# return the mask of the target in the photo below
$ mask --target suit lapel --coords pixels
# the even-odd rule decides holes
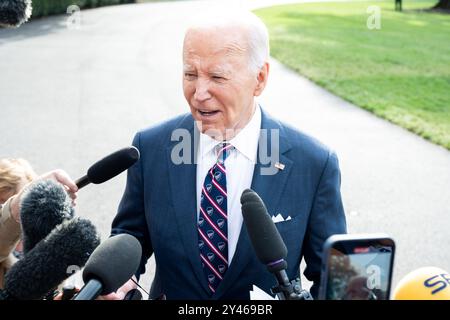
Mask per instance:
[[[278,153],[280,163],[284,164],[284,170],[278,170],[274,175],[262,175],[260,170],[269,166],[274,167],[274,162],[263,166],[259,154],[259,146],[258,149],[258,160],[255,166],[252,180],[251,189],[258,193],[264,202],[270,215],[276,214],[275,211],[279,202],[284,188],[285,188],[291,168],[293,162],[284,155],[291,147],[284,133],[283,129],[276,121],[271,118],[262,110],[262,119],[261,128],[267,130],[268,134],[268,146],[267,150],[271,150],[271,141],[270,137],[272,130],[278,130],[279,134],[279,146],[274,145],[273,152]],[[245,226],[243,222],[236,250],[228,270],[213,297],[220,298],[235,281],[250,261],[252,256],[254,256],[253,249]]]
[[[202,286],[206,292],[209,292],[207,281],[201,266],[198,247],[198,238],[196,226],[197,222],[196,167],[196,152],[197,146],[194,138],[194,123],[192,117],[188,116],[181,124],[180,127],[189,130],[191,142],[191,164],[174,164],[171,157],[173,146],[179,142],[170,145],[167,149],[167,156],[170,188],[171,192],[172,202],[174,209],[177,222],[184,248],[198,281]]]

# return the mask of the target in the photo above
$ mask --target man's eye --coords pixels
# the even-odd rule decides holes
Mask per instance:
[[[186,79],[194,79],[196,78],[196,74],[192,73],[186,73],[184,74]]]
[[[226,80],[224,77],[220,76],[212,76],[213,79],[217,81],[222,81]]]

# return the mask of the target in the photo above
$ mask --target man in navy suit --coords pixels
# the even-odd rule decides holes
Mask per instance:
[[[137,132],[132,143],[140,150],[141,158],[128,172],[126,189],[112,225],[112,234],[128,233],[138,238],[143,248],[143,256],[137,276],[144,273],[147,260],[154,253],[156,264],[156,271],[149,298],[186,299],[249,299],[249,292],[255,285],[269,293],[276,280],[258,260],[251,245],[243,220],[239,201],[242,191],[248,188],[255,190],[263,200],[288,248],[287,273],[291,279],[298,277],[300,260],[304,257],[307,265],[304,276],[314,282],[310,292],[316,297],[320,278],[322,244],[330,235],[346,233],[346,223],[340,192],[340,172],[336,155],[318,141],[272,118],[255,100],[264,90],[269,74],[269,49],[267,28],[255,15],[249,13],[191,27],[186,33],[183,48],[183,85],[184,95],[190,107],[190,112],[153,127]],[[133,285],[131,280],[116,292],[105,298],[120,299]]]

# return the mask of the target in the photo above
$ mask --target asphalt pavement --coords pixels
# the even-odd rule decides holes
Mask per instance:
[[[183,1],[115,6],[82,10],[79,28],[67,28],[67,16],[61,15],[31,21],[16,29],[0,29],[0,157],[22,157],[28,159],[39,173],[62,167],[74,178],[80,177],[92,163],[115,150],[130,144],[134,133],[138,130],[189,110],[182,93],[181,80],[181,49],[184,30],[198,11],[213,7],[221,11],[222,1]],[[450,242],[450,152],[379,118],[331,94],[273,60],[268,87],[259,101],[271,114],[318,138],[337,152],[342,170],[342,191],[349,229],[351,233],[384,232],[393,237],[397,244],[393,286],[408,272],[423,266],[435,266],[450,270],[450,251],[446,247]],[[79,215],[91,219],[106,239],[125,185],[125,174],[100,185],[91,185],[80,191],[77,209]],[[142,279],[145,288],[149,288],[155,264],[151,261],[148,272]],[[269,5],[269,1],[259,1],[261,6]],[[259,6],[255,0],[250,8]]]

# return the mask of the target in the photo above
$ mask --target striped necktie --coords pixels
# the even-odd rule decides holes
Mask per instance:
[[[198,223],[198,244],[200,252],[200,257],[203,269],[207,278],[208,284],[211,294],[215,292],[228,268],[228,243],[227,212],[227,197],[226,174],[225,161],[233,148],[232,144],[226,143],[221,143],[216,147],[217,157],[217,161],[208,172],[205,178],[202,188],[200,208]]]

